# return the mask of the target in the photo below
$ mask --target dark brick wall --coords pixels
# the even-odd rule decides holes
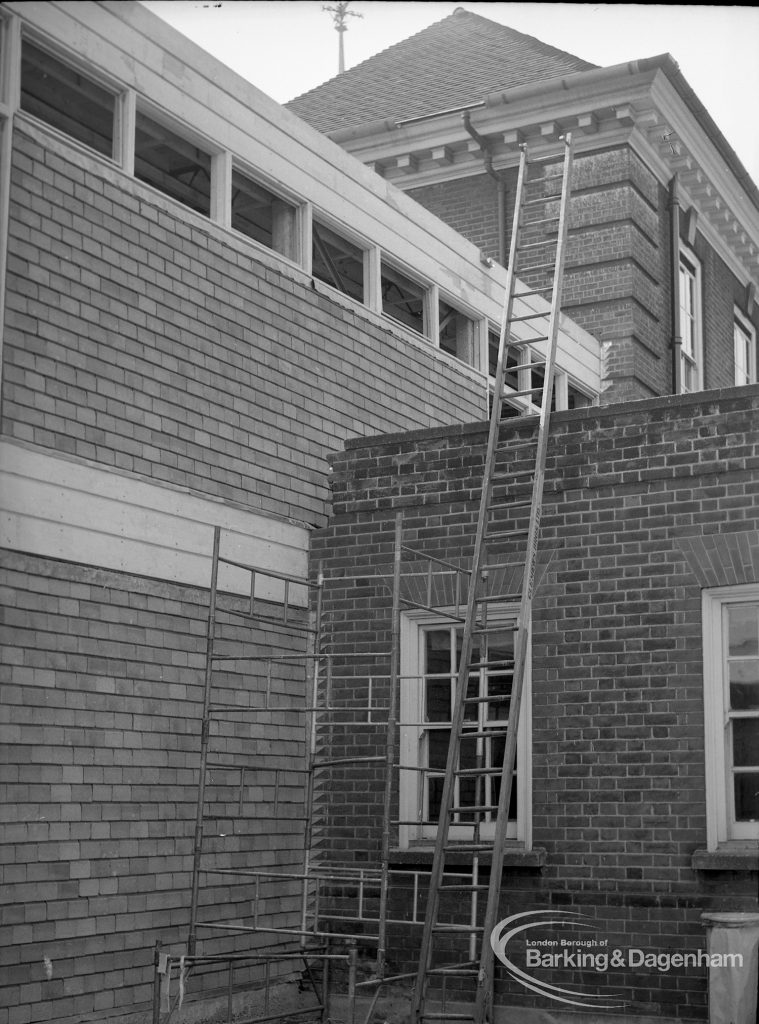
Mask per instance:
[[[669,194],[629,146],[576,156],[574,160],[563,308],[568,315],[603,343],[603,405],[672,393],[673,386],[671,346],[671,256]],[[703,309],[706,388],[727,387],[733,385],[733,296],[742,304],[742,291],[734,275],[699,233],[694,248],[703,265]],[[416,199],[496,258],[497,246],[485,227],[495,212],[495,185],[486,175],[409,190]],[[544,261],[545,253],[537,249],[519,261],[520,275],[531,287],[546,286],[547,273],[528,269]],[[528,228],[522,234],[524,244],[551,237],[547,227]],[[513,174],[508,183],[508,232],[511,228],[516,180]],[[547,173],[557,173],[560,165],[548,165]],[[538,212],[528,214],[527,221],[538,219]],[[759,324],[759,313],[754,312],[754,322]]]
[[[571,909],[593,916],[609,945],[681,952],[705,947],[700,914],[708,908],[757,910],[757,872],[719,873],[695,870],[690,859],[706,843],[701,613],[701,582],[683,550],[705,538],[721,545],[719,586],[759,578],[759,566],[737,556],[746,537],[756,548],[759,532],[757,494],[759,386],[555,415],[549,447],[542,536],[544,551],[554,551],[536,595],[533,623],[532,670],[533,841],[547,853],[543,869],[508,867],[502,884],[502,916],[541,907]],[[313,555],[326,573],[348,577],[325,592],[331,642],[338,651],[363,652],[376,673],[385,665],[392,601],[377,576],[391,571],[395,513],[403,509],[405,542],[430,555],[451,560],[471,558],[473,525],[486,436],[484,426],[474,426],[353,442],[334,458],[333,515],[329,526],[313,535]],[[604,980],[598,990],[622,995],[631,1013],[705,1019],[706,971],[639,970]],[[377,854],[379,821],[367,828],[366,813],[380,816],[380,781],[368,772],[365,785],[334,786],[330,800],[345,824],[339,846],[370,862]],[[414,932],[396,933],[397,960],[414,960]],[[501,998],[546,1006],[501,982]],[[416,864],[430,863],[418,852]]]
[[[3,554],[3,611],[0,703],[4,749],[0,774],[4,824],[1,872],[5,907],[0,945],[4,985],[0,1021],[62,1020],[72,1014],[134,1006],[151,995],[153,948],[159,938],[167,951],[178,952],[187,942],[206,645],[208,592],[24,555]],[[274,808],[274,768],[302,768],[305,746],[303,668],[273,687],[285,710],[244,716],[212,727],[211,756],[251,766],[240,807],[239,776],[214,770],[209,777],[207,812],[215,817],[204,846],[204,866],[299,869],[302,861],[304,774],[281,775]],[[263,629],[238,616],[243,601],[222,596],[218,632],[222,640],[244,640],[261,655],[292,654],[300,645],[291,632],[274,626]],[[204,876],[201,892],[201,920],[251,921],[252,884]],[[262,705],[266,686],[265,671],[249,664],[245,675],[215,674],[214,699],[248,708]],[[265,907],[270,924],[297,926],[296,907],[287,896]],[[200,932],[203,953],[230,948]],[[52,980],[45,977],[44,958],[52,960]],[[270,949],[277,940],[265,935],[260,947]]]
[[[324,514],[327,490],[323,472],[324,451],[357,434],[463,421],[483,414],[483,387],[434,356],[432,346],[415,345],[370,315],[314,291],[305,275],[269,267],[245,241],[188,217],[130,178],[76,158],[65,144],[44,146],[17,127],[15,134],[3,379],[3,434],[36,444],[268,511],[317,523]]]

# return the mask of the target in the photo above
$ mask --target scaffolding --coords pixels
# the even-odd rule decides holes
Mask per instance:
[[[404,516],[395,515],[392,563],[382,565],[372,578],[384,590],[391,623],[386,645],[363,654],[331,650],[330,622],[325,624],[324,590],[368,574],[365,565],[346,575],[289,576],[222,556],[220,528],[214,530],[189,928],[186,952],[177,958],[157,949],[153,1024],[168,1023],[193,971],[227,969],[227,1020],[232,1020],[234,975],[267,991],[301,964],[314,1000],[300,1009],[272,1012],[266,995],[262,1013],[245,1021],[267,1021],[279,1016],[325,1019],[329,1014],[329,981],[337,972],[344,980],[354,1021],[358,992],[370,993],[368,1024],[384,984],[412,985],[411,1006],[414,1021],[468,1019],[480,1024],[492,1020],[494,964],[489,938],[496,920],[515,768],[517,730],[537,566],[544,472],[552,397],[571,164],[571,139],[567,136],[562,174],[529,177],[526,150],[522,153],[504,313],[480,504],[466,553],[449,560],[404,542]],[[338,858],[324,822],[334,775],[359,768],[372,775],[381,816],[378,857],[372,865]],[[449,623],[462,639],[453,671],[401,673],[401,615],[413,609]],[[237,838],[245,816],[291,824],[303,840],[299,851],[289,844],[290,865],[254,866],[249,851],[233,856],[218,842],[221,820]],[[451,687],[448,751],[444,767],[400,757],[399,729],[429,729],[426,695],[442,683]],[[554,222],[554,258],[526,267],[526,274],[553,270],[551,287],[517,291],[520,231]],[[395,866],[392,845],[397,829],[425,827],[435,834],[432,868]],[[388,974],[389,928],[411,929],[419,965],[414,972]],[[292,733],[295,714],[305,743],[276,762],[269,743],[249,740],[237,751],[228,737]],[[218,585],[222,565],[248,577],[249,597],[229,602]],[[395,811],[402,776],[415,779],[416,811],[412,820]],[[287,652],[262,654],[256,629],[274,629]],[[515,299],[549,294],[550,307],[515,315]],[[412,690],[420,721],[399,720],[399,701]],[[226,636],[219,629],[219,616],[243,620],[243,631]],[[558,214],[531,219],[530,210],[558,203]],[[277,950],[256,949],[256,936],[277,937]],[[242,701],[233,677],[256,680]],[[449,989],[472,1010],[449,1009]],[[362,733],[374,740],[371,753],[359,753]],[[498,615],[505,605],[513,611],[508,622]],[[544,239],[522,247],[541,252]],[[242,888],[243,898],[228,897],[235,885]],[[260,794],[258,802],[247,799],[250,788]],[[509,409],[528,414],[510,419]],[[230,916],[229,905],[246,912]]]

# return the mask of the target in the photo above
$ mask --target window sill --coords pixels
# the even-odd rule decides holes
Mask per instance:
[[[546,863],[546,849],[538,847],[528,850],[517,846],[506,848],[504,856],[504,868],[513,868],[542,869]],[[408,866],[429,867],[432,862],[434,850],[432,846],[424,845],[401,849],[396,848],[390,851],[390,860],[393,865]],[[471,860],[468,854],[462,852],[447,855],[446,863],[453,866],[470,864]],[[491,856],[489,852],[480,852],[480,865],[487,868],[491,862]]]
[[[701,849],[694,852],[691,859],[691,865],[694,870],[703,871],[759,871],[759,852],[754,844],[741,844],[733,846],[725,846],[715,851],[709,851]]]

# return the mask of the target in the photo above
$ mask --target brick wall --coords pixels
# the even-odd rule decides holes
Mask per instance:
[[[373,315],[314,290],[307,276],[256,258],[255,248],[188,215],[126,176],[75,156],[69,147],[46,139],[44,147],[31,130],[15,129],[3,382],[3,433],[42,446],[272,512],[316,523],[324,514],[327,491],[322,469],[324,452],[354,434],[454,422],[482,415],[483,382],[436,357],[430,344],[413,341]]]
[[[73,1014],[134,1006],[151,997],[153,948],[158,938],[166,951],[179,952],[187,942],[206,645],[208,592],[7,552],[3,557],[3,649],[0,704],[5,747],[1,772],[4,825],[1,869],[5,907],[0,945],[4,980],[0,1022],[62,1020]],[[212,727],[211,757],[250,766],[240,803],[239,774],[214,770],[209,777],[207,812],[211,816],[203,866],[298,869],[302,856],[303,774],[282,774],[274,807],[274,768],[302,768],[304,751],[303,673],[294,669],[272,688],[283,711],[244,715]],[[292,654],[302,643],[277,626],[262,628],[232,614],[243,606],[239,599],[222,597],[218,633],[223,641],[243,640],[261,655]],[[203,876],[200,920],[251,921],[252,884]],[[261,706],[266,685],[264,669],[248,663],[245,674],[217,674],[213,696],[241,708]],[[297,924],[295,901],[286,896],[264,908],[268,923]],[[234,948],[201,932],[200,952]],[[260,947],[271,948],[277,940],[265,935]],[[52,979],[46,980],[45,957],[52,962]]]
[[[759,566],[744,554],[759,541],[759,514],[754,499],[759,452],[756,424],[759,386],[555,415],[549,447],[542,537],[545,551],[554,551],[537,593],[533,621],[532,670],[533,846],[546,851],[543,868],[515,863],[504,872],[501,915],[539,908],[571,909],[597,919],[597,935],[615,946],[682,952],[705,948],[700,914],[706,909],[757,910],[757,872],[696,870],[691,856],[706,843],[701,589],[700,556],[684,557],[685,548],[717,540],[725,550],[713,561],[711,585],[736,583],[735,566],[742,566],[740,582],[759,578]],[[405,542],[431,555],[452,560],[470,558],[477,487],[486,438],[484,427],[474,426],[353,442],[334,458],[334,495],[331,525],[313,535],[313,555],[325,572],[350,577],[326,592],[326,609],[334,624],[328,638],[339,651],[362,651],[377,672],[387,647],[391,599],[376,577],[391,570],[395,511],[403,509]],[[596,980],[585,975],[583,991],[621,995],[629,1014],[706,1019],[706,971],[641,969]],[[371,774],[360,784],[358,771],[331,795],[343,823],[339,847],[353,850],[356,860],[376,858],[380,789]],[[413,961],[417,932],[395,928],[393,948],[399,969]],[[500,980],[499,999],[546,1008],[547,1004]],[[430,858],[412,850],[396,856],[424,870]],[[577,973],[549,979],[578,985]]]

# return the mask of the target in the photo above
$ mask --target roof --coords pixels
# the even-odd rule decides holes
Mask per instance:
[[[453,14],[285,104],[289,109],[318,130],[327,133],[383,119],[402,120],[478,102],[489,93],[594,68],[592,64],[522,33],[458,7]]]

